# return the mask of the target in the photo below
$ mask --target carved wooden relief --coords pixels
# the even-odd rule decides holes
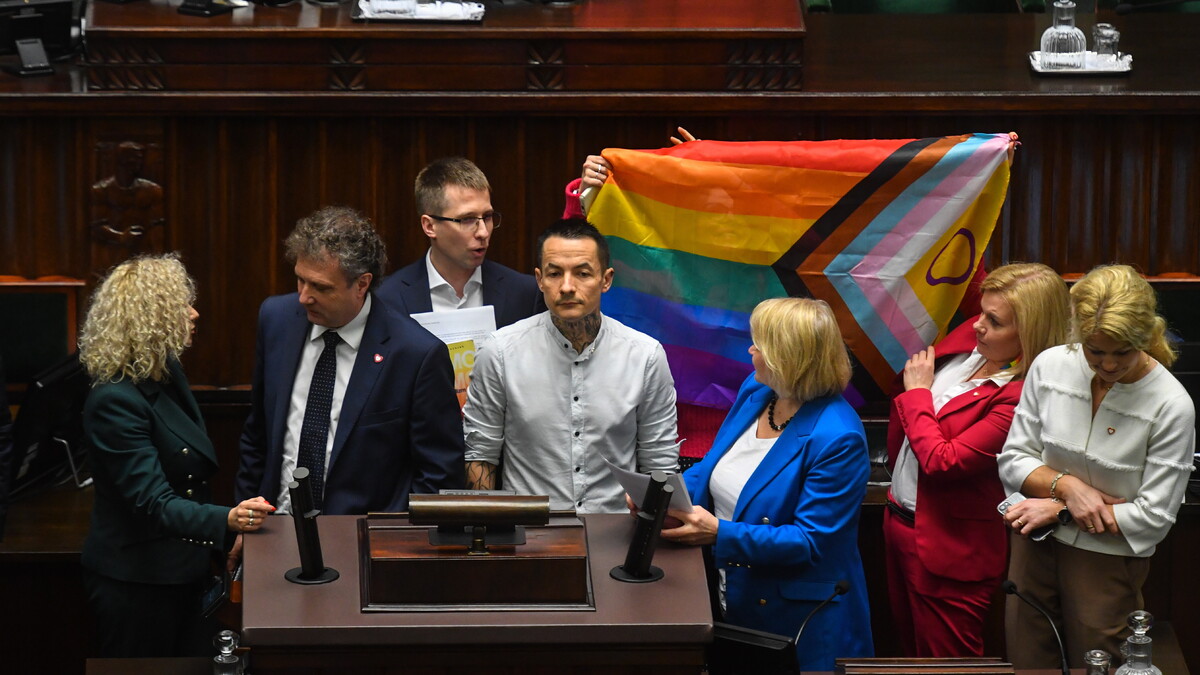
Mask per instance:
[[[362,67],[348,66],[329,68],[329,89],[337,91],[361,91],[366,89],[367,78],[366,69]]]
[[[565,88],[564,65],[565,67],[564,46],[561,41],[533,41],[527,44],[526,90],[534,91],[559,91]]]
[[[330,63],[337,65],[351,64],[360,65],[366,64],[367,60],[367,47],[365,42],[356,40],[349,41],[333,41],[330,46]]]
[[[159,68],[129,67],[105,67],[91,67],[86,70],[88,81],[88,89],[94,91],[114,90],[119,91],[161,91],[166,89],[165,79],[163,70]]]
[[[729,66],[726,79],[726,90],[766,91],[798,91],[802,89],[803,79],[803,47],[800,41],[743,41],[730,44],[727,62]]]
[[[91,271],[99,276],[114,265],[136,254],[162,252],[164,248],[164,193],[161,181],[163,167],[161,146],[155,143],[125,142],[97,142],[95,152],[99,179],[91,185],[89,199],[89,225],[91,244]]]

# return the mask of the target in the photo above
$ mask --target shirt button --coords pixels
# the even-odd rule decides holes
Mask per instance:
[[[768,602],[764,599],[759,599],[759,603],[761,606],[765,606],[767,603]]]
[[[579,399],[578,395],[577,397],[576,395],[573,399],[574,401],[578,401]]]
[[[578,466],[574,468],[575,472],[579,472],[581,471],[581,467]]]
[[[770,521],[769,517],[763,517],[761,521],[763,525],[764,524],[768,524],[771,522]]]
[[[577,502],[577,506],[582,506],[583,502],[582,500],[581,500]]]
[[[189,453],[189,449],[185,447],[181,450],[181,454],[186,455],[190,454]]]
[[[579,431],[575,431],[574,434],[575,437],[579,437],[580,436],[580,432]]]
[[[574,362],[574,365],[580,365],[580,362]]]
[[[192,474],[188,474],[187,479],[188,480],[190,481],[193,480],[194,476]]]
[[[187,489],[185,494],[189,497],[193,496],[193,490],[191,489]]]

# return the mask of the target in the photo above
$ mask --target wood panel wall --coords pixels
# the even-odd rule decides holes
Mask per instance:
[[[660,147],[680,123],[704,139],[753,140],[922,137],[980,131],[1017,131],[1021,138],[1007,204],[987,256],[990,264],[1013,260],[1042,261],[1064,273],[1084,272],[1095,264],[1117,261],[1134,264],[1149,274],[1200,274],[1200,148],[1200,114],[1092,114],[729,114],[606,116],[592,112],[587,116],[508,114],[447,116],[121,116],[0,118],[0,273],[32,277],[55,274],[94,279],[111,261],[90,239],[91,185],[112,172],[103,152],[121,142],[136,141],[155,148],[158,167],[144,170],[163,186],[165,223],[161,246],[181,252],[199,284],[200,335],[184,359],[193,384],[204,387],[232,387],[249,384],[257,306],[268,295],[293,290],[292,274],[280,246],[296,219],[326,204],[343,204],[361,209],[375,221],[387,241],[393,269],[421,256],[427,246],[417,224],[411,184],[418,170],[435,157],[461,153],[477,162],[493,182],[493,204],[506,215],[488,255],[519,270],[531,270],[535,235],[561,213],[563,185],[576,175],[584,155],[605,147]]]

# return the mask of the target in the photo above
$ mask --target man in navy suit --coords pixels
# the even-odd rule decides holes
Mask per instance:
[[[235,488],[237,495],[264,495],[283,511],[291,510],[287,485],[296,466],[308,466],[314,473],[314,496],[325,514],[346,514],[406,510],[410,493],[436,493],[439,489],[464,487],[463,436],[448,350],[442,342],[408,317],[371,298],[387,260],[384,245],[368,219],[352,209],[330,206],[300,220],[286,242],[288,258],[294,263],[298,292],[266,299],[259,313],[252,410],[241,436],[241,461]],[[333,389],[324,399],[328,415],[306,415],[306,409],[321,410],[311,393]],[[334,349],[335,373],[320,362],[323,351]]]
[[[379,298],[408,314],[435,311],[446,311],[490,305],[494,308],[497,329],[546,310],[546,306],[533,278],[485,258],[492,234],[501,224],[500,214],[492,208],[488,179],[474,163],[460,156],[435,160],[419,173],[415,182],[415,196],[422,229],[431,242],[427,255],[385,279],[378,290]]]

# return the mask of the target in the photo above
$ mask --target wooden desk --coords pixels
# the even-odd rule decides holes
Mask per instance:
[[[601,674],[652,670],[664,673],[700,673],[705,643],[711,640],[712,622],[700,549],[662,543],[653,561],[667,573],[663,580],[647,584],[625,584],[609,578],[609,569],[623,561],[635,522],[626,515],[585,515],[596,611],[429,612],[361,613],[356,516],[322,517],[319,522],[326,565],[339,571],[340,579],[322,586],[300,586],[285,581],[283,572],[299,565],[291,517],[272,518],[261,534],[247,537],[243,599],[243,644],[251,648],[251,663],[255,674],[306,672],[317,673],[398,673],[418,669],[424,673],[494,672],[546,668],[556,673]]]
[[[85,64],[88,87],[95,91],[428,91],[453,92],[734,91],[799,90],[801,86],[804,23],[796,0],[707,0],[703,12],[679,3],[612,0],[555,6],[525,3],[489,6],[484,20],[477,24],[354,21],[351,2],[323,9],[303,2],[284,7],[252,6],[210,19],[178,15],[176,1],[152,0],[136,7],[92,2],[88,12],[88,52]]]
[[[79,674],[92,643],[92,621],[83,591],[80,552],[89,527],[93,488],[77,489],[72,483],[10,504],[4,541],[0,545],[0,596],[5,610],[0,613],[0,632],[11,662],[4,667],[7,672]]]

